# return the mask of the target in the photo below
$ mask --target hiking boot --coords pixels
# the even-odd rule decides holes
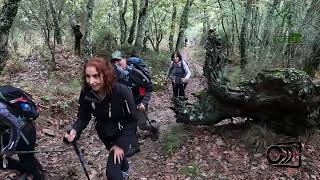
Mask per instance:
[[[128,162],[129,166],[129,167],[127,171],[122,171],[123,179],[124,180],[129,180],[129,175],[131,171],[131,164],[130,166],[131,162],[131,161]]]
[[[129,180],[129,173],[125,172],[124,173],[122,170],[123,180]]]

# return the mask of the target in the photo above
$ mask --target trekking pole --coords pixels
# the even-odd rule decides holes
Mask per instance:
[[[90,179],[89,175],[85,166],[84,159],[77,144],[75,140],[71,142],[72,145],[76,153],[82,167],[88,180],[90,180]],[[65,137],[63,139],[64,143],[65,142],[69,144],[69,143]],[[67,128],[67,132],[70,133],[71,129],[72,128]]]
[[[90,180],[90,178],[84,163],[84,159],[82,155],[76,142],[77,141],[73,141],[72,144],[76,153],[78,157],[78,159],[79,159],[83,169],[88,180]]]
[[[151,122],[147,116],[146,112],[144,110],[143,113],[145,116],[151,127],[155,130],[156,130],[158,129],[154,127]]]
[[[23,154],[38,153],[44,153],[59,152],[65,152],[68,150],[48,150],[44,151],[38,150],[34,150],[36,151],[13,151],[14,154]]]

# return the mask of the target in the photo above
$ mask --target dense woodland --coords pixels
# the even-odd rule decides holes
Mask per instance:
[[[252,72],[265,67],[294,67],[305,70],[313,76],[313,71],[319,63],[318,56],[319,50],[318,46],[319,32],[319,1],[315,0],[302,1],[296,0],[249,0],[245,1],[227,0],[210,1],[206,0],[156,1],[140,1],[118,0],[111,1],[59,0],[55,1],[47,0],[9,0],[0,2],[2,7],[1,22],[1,63],[3,68],[7,59],[7,50],[16,56],[29,55],[31,51],[40,48],[49,59],[53,69],[56,62],[56,47],[61,46],[74,49],[75,53],[81,55],[83,61],[93,55],[108,55],[108,51],[120,48],[132,48],[139,53],[151,49],[157,52],[162,51],[171,51],[182,48],[186,38],[189,44],[196,45],[202,45],[208,29],[215,29],[220,37],[226,55],[234,61],[240,60],[241,67]],[[287,37],[297,37],[292,39]]]
[[[134,158],[133,179],[232,179],[292,178],[297,179],[319,179],[320,157],[316,150],[320,148],[319,135],[319,116],[320,74],[318,69],[320,62],[320,0],[115,0],[0,0],[0,84],[12,84],[25,89],[35,96],[42,109],[38,123],[39,148],[64,147],[60,141],[66,125],[74,119],[80,85],[81,67],[90,57],[101,56],[109,58],[114,50],[121,49],[128,54],[132,52],[144,58],[153,78],[153,83],[155,91],[151,108],[151,118],[160,120],[162,128],[161,141],[155,144],[142,138],[143,152]],[[170,61],[171,53],[176,50],[190,54],[192,77],[187,89],[189,101],[171,101],[168,95],[171,90],[165,79],[165,74]],[[263,153],[269,145],[280,140],[293,140],[303,142],[305,151],[303,169],[278,169],[267,164]],[[85,179],[74,154],[66,154],[42,155],[40,152],[39,157],[49,175],[49,179]],[[104,172],[104,155],[99,144],[86,154],[92,179],[103,179]],[[88,130],[82,141],[83,149],[89,149],[98,137],[92,136],[92,130]],[[288,93],[295,94],[276,99],[276,104],[263,104],[267,98]],[[275,132],[264,123],[252,124],[255,118],[268,123],[271,117]],[[11,172],[0,172],[0,177],[16,178]],[[61,166],[69,156],[74,158],[70,159],[70,167]],[[299,133],[282,134],[281,130],[293,132],[298,129]],[[302,126],[307,126],[308,131],[299,131]],[[193,115],[198,121],[189,122]],[[217,111],[211,108],[212,107],[222,107]],[[175,124],[178,122],[192,125]],[[258,101],[264,105],[252,103]]]

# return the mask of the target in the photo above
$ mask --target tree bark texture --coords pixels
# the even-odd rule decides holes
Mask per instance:
[[[126,45],[127,31],[127,24],[125,19],[125,15],[127,10],[127,6],[128,0],[125,0],[124,6],[123,4],[123,0],[118,0],[119,14],[120,30],[120,42],[122,46],[125,46]]]
[[[137,23],[138,15],[137,0],[132,0],[133,13],[132,22],[129,35],[128,42],[129,44],[133,44],[136,31]]]
[[[143,43],[145,39],[145,22],[147,17],[149,2],[149,0],[141,0],[140,7],[138,23],[137,34],[135,39],[136,39],[134,48],[134,52],[139,56],[143,48]]]
[[[18,9],[18,5],[20,1],[21,0],[7,0],[5,1],[0,13],[0,75],[6,64],[8,56],[8,52],[7,48],[9,35],[10,29],[16,16]]]
[[[181,16],[179,31],[177,39],[176,47],[176,51],[177,50],[181,49],[184,43],[184,40],[185,32],[188,26],[188,22],[189,14],[193,1],[194,0],[187,0],[186,4],[185,4],[183,12]]]
[[[247,44],[247,34],[248,24],[250,17],[251,8],[252,4],[252,0],[247,0],[246,5],[245,14],[243,18],[242,23],[240,34],[240,40],[239,45],[240,57],[241,61],[240,59],[241,68],[243,69],[245,66],[247,62],[247,56],[246,52]]]
[[[169,48],[171,53],[175,52],[174,51],[174,38],[176,23],[176,19],[177,11],[176,2],[174,1],[172,1],[172,13],[171,24],[170,28],[169,43]]]
[[[53,4],[52,0],[48,0],[49,6],[51,13],[53,21],[54,27],[54,34],[57,44],[62,44],[61,30],[59,24],[58,16],[55,8]]]
[[[268,47],[266,46],[270,45],[271,35],[271,31],[270,27],[274,26],[273,25],[273,20],[272,18],[274,14],[274,12],[276,8],[280,2],[280,0],[274,0],[273,2],[269,2],[268,5],[267,9],[268,9],[265,17],[264,20],[263,28],[262,32],[262,46],[264,47]]]
[[[206,57],[204,71],[209,88],[193,94],[200,99],[196,103],[190,104],[183,98],[173,99],[174,106],[170,108],[176,112],[177,123],[182,123],[198,125],[214,125],[225,119],[236,117],[249,117],[253,123],[263,123],[277,132],[285,133],[289,135],[300,135],[304,133],[306,129],[317,127],[320,125],[319,111],[320,101],[320,85],[314,83],[306,73],[292,68],[265,70],[258,74],[254,79],[245,81],[241,85],[237,90],[229,88],[223,79],[225,79],[221,72],[225,66],[223,59],[218,58],[217,51],[216,38],[212,30],[206,41]]]
[[[86,18],[85,25],[84,48],[85,62],[87,62],[92,56],[92,36],[91,38],[92,30],[92,19],[94,4],[94,0],[88,0],[87,5],[87,14]]]
[[[320,61],[320,30],[319,30],[317,35],[314,41],[312,42],[314,42],[311,55],[310,56],[305,62],[304,67],[304,71],[306,71],[309,75],[313,77],[314,76],[316,71],[319,67]]]

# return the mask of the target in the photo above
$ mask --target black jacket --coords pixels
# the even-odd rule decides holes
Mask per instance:
[[[77,131],[78,138],[82,131],[87,125],[91,119],[92,114],[95,117],[96,123],[95,127],[97,131],[99,137],[107,146],[108,149],[114,144],[122,148],[125,148],[125,142],[118,142],[117,139],[122,135],[135,130],[137,126],[137,111],[132,94],[129,88],[119,83],[118,83],[113,90],[111,97],[106,97],[102,99],[97,96],[94,91],[87,89],[82,90],[80,95],[78,111],[77,120],[72,127]]]

